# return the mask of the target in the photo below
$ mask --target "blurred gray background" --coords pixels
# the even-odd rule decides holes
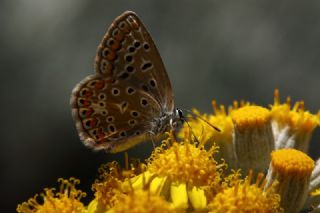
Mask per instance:
[[[234,99],[244,99],[266,106],[273,103],[273,88],[279,88],[283,100],[288,94],[295,100],[303,99],[306,103],[306,108],[315,113],[320,107],[319,91],[320,63],[320,1],[173,1],[167,0],[155,1],[147,0],[143,1],[37,0],[1,0],[0,5],[0,53],[2,114],[3,118],[1,126],[1,188],[1,212],[13,212],[17,204],[42,191],[44,187],[56,186],[57,178],[74,176],[81,179],[81,189],[90,192],[90,185],[96,176],[99,165],[108,161],[116,159],[123,162],[123,154],[115,154],[95,153],[83,146],[78,137],[70,112],[69,99],[71,91],[75,84],[93,72],[93,62],[97,46],[112,20],[126,10],[133,10],[140,16],[154,39],[161,54],[174,88],[176,105],[182,108],[197,108],[204,112],[211,112],[211,100],[215,99],[222,104],[231,104]],[[148,156],[152,147],[152,143],[146,143],[129,151],[129,156],[143,158]],[[317,130],[313,138],[313,158],[318,158],[320,137]]]

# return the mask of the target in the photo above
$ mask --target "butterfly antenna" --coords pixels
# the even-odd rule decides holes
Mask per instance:
[[[182,109],[185,111],[189,113],[193,116],[199,119],[204,122],[208,125],[214,129],[218,132],[221,132],[221,130],[217,127],[213,125],[208,121],[200,116],[191,111],[192,110]]]
[[[200,143],[200,142],[194,133],[190,125],[187,120],[182,118],[184,122],[186,122],[190,130],[192,135],[195,139],[195,140],[199,145]]]

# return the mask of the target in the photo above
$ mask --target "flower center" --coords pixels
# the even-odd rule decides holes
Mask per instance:
[[[310,175],[314,167],[314,162],[309,156],[302,152],[294,149],[283,149],[272,152],[271,156],[272,160],[272,165],[274,170],[283,175],[285,175],[303,177]]]

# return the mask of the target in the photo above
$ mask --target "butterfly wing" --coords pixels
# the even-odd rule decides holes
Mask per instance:
[[[98,75],[93,75],[87,77],[76,86],[73,91],[71,100],[72,112],[80,138],[86,145],[96,150],[104,149],[110,152],[117,152],[125,150],[148,138],[147,132],[151,129],[150,122],[145,121],[160,110],[159,106],[156,100],[147,93],[134,87],[128,86],[123,82],[110,80]]]
[[[101,43],[98,48],[95,65],[96,74],[86,78],[75,87],[72,93],[71,102],[73,115],[79,135],[84,144],[96,150],[106,149],[109,152],[117,152],[125,150],[148,138],[152,127],[151,124],[153,119],[160,116],[163,111],[173,111],[172,91],[170,82],[159,54],[150,36],[141,22],[133,12],[125,12],[115,20],[108,30]]]
[[[103,38],[102,41],[98,47],[95,63],[95,69],[97,73],[106,76],[113,76],[118,79],[129,80],[133,84],[135,83],[137,87],[150,92],[155,99],[164,107],[164,110],[172,111],[174,107],[172,88],[169,78],[159,53],[149,33],[141,21],[134,12],[128,11],[116,18]]]

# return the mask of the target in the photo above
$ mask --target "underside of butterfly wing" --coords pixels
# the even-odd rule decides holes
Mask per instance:
[[[89,76],[79,83],[73,90],[71,100],[72,112],[79,135],[84,144],[96,150],[106,149],[109,152],[117,152],[125,150],[166,130],[169,123],[168,115],[172,113],[174,107],[173,104],[172,90],[169,78],[165,70],[163,63],[155,45],[146,29],[134,12],[125,12],[121,16],[117,17],[109,28],[98,48],[95,63],[96,74]]]
[[[113,76],[118,79],[132,82],[135,81],[138,87],[150,93],[160,103],[164,110],[173,111],[174,107],[172,88],[169,78],[159,53],[150,35],[142,22],[134,12],[127,11],[115,19],[111,26],[110,26],[98,47],[95,62],[95,68],[96,72],[106,76]]]
[[[152,117],[155,113],[160,111],[159,106],[155,99],[151,98],[149,94],[141,90],[136,89],[133,85],[128,86],[122,82],[104,78],[104,76],[94,75],[87,77],[76,86],[73,91],[71,100],[72,112],[80,138],[86,145],[96,150],[106,149],[109,152],[116,152],[125,150],[149,138],[151,133]]]

